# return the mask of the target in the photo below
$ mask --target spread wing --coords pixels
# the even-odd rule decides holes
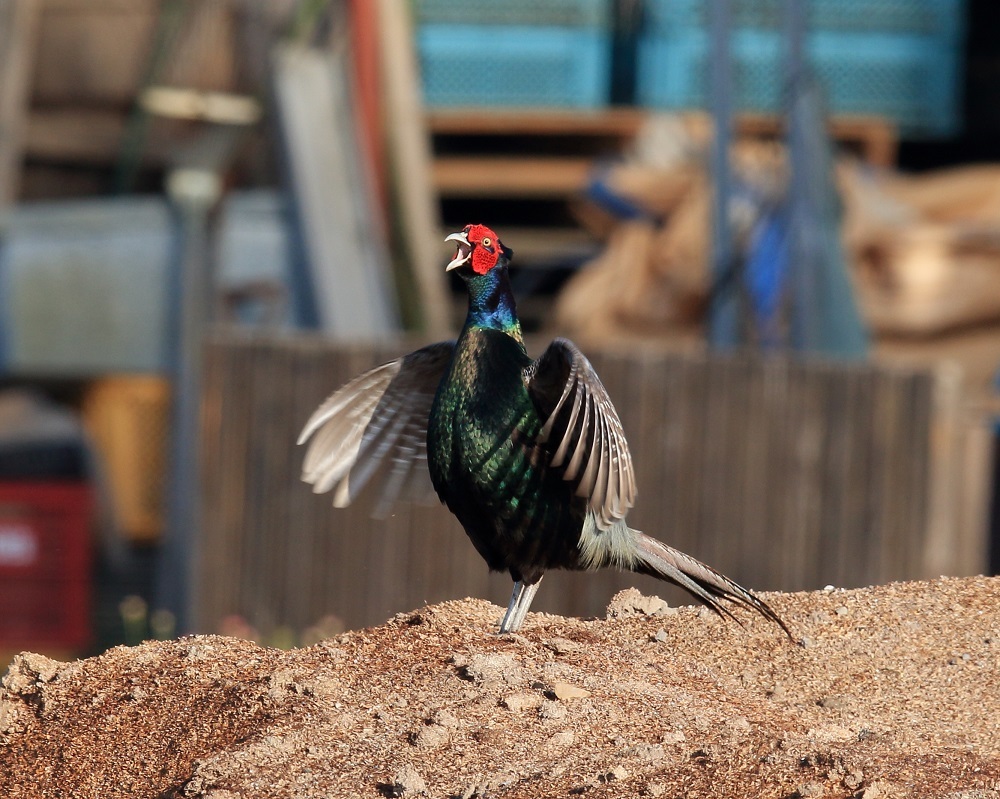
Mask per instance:
[[[564,479],[574,482],[577,495],[588,498],[599,528],[603,530],[624,517],[634,503],[637,491],[631,457],[620,420],[604,387],[590,363],[571,341],[556,338],[541,356],[529,366],[525,374],[527,389],[545,422],[537,439],[550,454],[550,465],[562,469]]]
[[[304,459],[302,477],[318,493],[334,490],[333,505],[346,508],[376,474],[380,483],[377,514],[384,514],[405,491],[411,496],[422,498],[433,494],[427,466],[426,435],[429,416],[436,390],[451,359],[455,343],[449,341],[433,344],[368,371],[352,380],[334,393],[313,413],[299,437],[299,445],[311,439]]]

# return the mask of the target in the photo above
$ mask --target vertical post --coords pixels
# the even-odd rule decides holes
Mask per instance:
[[[785,8],[790,82],[787,95],[790,165],[789,209],[790,241],[790,297],[792,306],[789,318],[790,345],[799,351],[822,352],[840,357],[864,358],[868,349],[868,335],[854,296],[840,232],[842,215],[835,182],[833,148],[829,138],[822,86],[812,75],[805,54],[808,4],[801,0],[786,0]]]
[[[787,60],[787,72],[791,81],[796,81],[802,73],[804,61],[804,45],[807,21],[806,16],[806,7],[807,3],[802,0],[785,0],[784,9],[785,35],[788,55]]]
[[[221,179],[215,171],[198,168],[178,168],[168,176],[167,190],[175,209],[179,232],[179,245],[173,266],[168,334],[168,362],[173,381],[172,426],[172,448],[170,453],[166,534],[161,551],[155,598],[157,608],[173,612],[178,632],[189,632],[192,615],[192,575],[199,532],[200,484],[199,429],[202,347],[205,331],[212,318],[215,297],[213,267],[213,214],[221,194]]]
[[[714,196],[712,215],[712,275],[708,327],[709,344],[714,348],[724,348],[740,342],[740,290],[735,269],[735,258],[729,214],[729,204],[732,191],[732,182],[729,158],[732,121],[733,76],[730,49],[730,33],[732,25],[731,0],[709,0],[710,32],[709,102],[714,124],[714,134],[711,162]]]
[[[411,266],[420,312],[423,318],[420,326],[428,335],[441,335],[449,331],[450,305],[447,282],[442,267],[440,235],[441,227],[439,200],[432,178],[433,152],[422,105],[418,63],[410,4],[386,0],[377,0],[377,12],[384,121],[388,139],[386,147],[389,160],[391,193],[397,208],[398,236],[405,245],[405,256]]]
[[[811,170],[806,162],[808,145],[800,106],[805,102],[802,94],[807,90],[804,66],[805,4],[802,0],[784,0],[784,26],[787,51],[785,96],[789,99],[790,117],[788,121],[788,146],[790,170],[789,197],[789,223],[792,245],[790,268],[792,311],[790,317],[790,341],[795,348],[810,351],[817,348],[815,319],[812,311],[816,306],[816,274],[819,243],[813,239],[819,222],[812,204],[809,181]]]
[[[37,0],[0,0],[0,210],[12,204],[18,196],[23,146],[30,98],[30,78],[41,3]]]

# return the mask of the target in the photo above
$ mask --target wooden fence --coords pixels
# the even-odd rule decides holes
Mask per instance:
[[[875,365],[826,363],[753,355],[716,356],[636,351],[589,353],[619,411],[637,465],[639,498],[629,523],[709,563],[751,588],[784,590],[813,589],[829,584],[850,587],[901,579],[975,573],[986,567],[982,519],[963,518],[971,485],[985,486],[985,457],[969,477],[960,381],[950,371],[920,372]],[[365,506],[334,510],[329,495],[315,495],[299,479],[303,449],[295,446],[297,434],[315,407],[337,387],[362,370],[414,348],[415,342],[346,345],[310,338],[262,339],[220,334],[206,346],[203,419],[203,532],[196,562],[196,622],[199,629],[212,631],[227,614],[239,614],[264,632],[280,624],[301,630],[326,614],[336,614],[351,628],[377,623],[395,613],[446,599],[478,595],[505,606],[511,585],[507,575],[490,575],[457,523],[443,506],[413,507],[380,522],[371,519]],[[630,585],[663,595],[666,587],[652,579],[606,571],[595,574],[549,573],[533,608],[562,614],[599,615],[614,592]]]

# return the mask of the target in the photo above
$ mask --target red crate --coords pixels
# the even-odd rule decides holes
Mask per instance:
[[[90,607],[92,590],[90,532],[91,492],[88,485],[80,483],[12,482],[0,482],[0,609],[0,648],[81,648],[91,640]]]

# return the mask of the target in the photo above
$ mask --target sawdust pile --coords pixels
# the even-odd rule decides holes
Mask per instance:
[[[745,630],[694,607],[674,609],[631,590],[615,597],[606,620],[576,620],[533,613],[520,636],[498,637],[493,632],[502,609],[478,600],[453,601],[396,617],[380,627],[349,633],[308,648],[284,652],[224,637],[199,637],[113,650],[92,659],[66,664],[24,653],[11,664],[0,692],[0,784],[5,797],[213,797],[543,797],[814,797],[1000,799],[1000,578],[972,578],[901,584],[860,590],[768,595],[801,642],[792,643],[766,621],[747,617]]]

